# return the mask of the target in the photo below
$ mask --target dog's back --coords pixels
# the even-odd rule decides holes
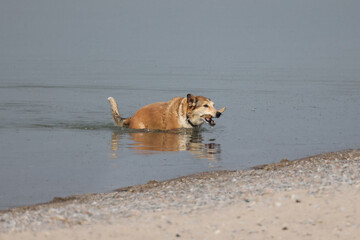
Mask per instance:
[[[136,129],[151,129],[166,130],[180,128],[182,127],[179,123],[178,109],[181,102],[183,98],[177,97],[167,102],[163,102],[153,103],[146,106],[140,109],[131,117],[129,127]]]

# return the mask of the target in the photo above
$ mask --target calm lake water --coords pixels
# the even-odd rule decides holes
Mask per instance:
[[[199,172],[226,169],[245,169],[260,164],[276,162],[284,158],[294,159],[323,152],[360,147],[360,43],[358,3],[341,4],[336,1],[305,2],[296,6],[285,1],[275,1],[275,5],[268,6],[265,1],[259,3],[230,1],[225,3],[201,1],[182,5],[177,1],[155,1],[151,4],[134,1],[106,1],[100,5],[94,1],[87,6],[66,2],[33,1],[38,7],[22,5],[11,2],[0,4],[0,49],[3,53],[0,58],[0,208],[5,208],[48,201],[57,196],[95,192],[106,192],[120,187],[144,183],[153,179],[160,181]],[[214,101],[218,109],[226,105],[227,109],[214,128],[205,125],[198,131],[158,132],[144,132],[114,127],[107,98],[112,95],[118,102],[120,113],[125,117],[131,116],[140,107],[153,102],[166,101],[179,96],[185,97],[187,93],[209,97]]]

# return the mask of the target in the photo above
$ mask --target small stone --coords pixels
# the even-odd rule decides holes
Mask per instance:
[[[291,199],[297,203],[300,203],[301,201],[299,198],[299,196],[295,194],[292,194],[291,197]]]
[[[180,234],[177,233],[175,236],[178,238],[181,237]]]

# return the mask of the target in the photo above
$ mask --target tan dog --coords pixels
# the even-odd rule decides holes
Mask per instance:
[[[209,123],[209,125],[214,126],[216,122],[211,118],[219,118],[226,108],[224,107],[218,111],[214,108],[214,103],[208,98],[201,96],[194,96],[188,93],[186,98],[180,97],[176,97],[167,102],[159,102],[148,105],[140,109],[130,118],[121,118],[118,109],[117,104],[114,98],[110,97],[108,99],[110,103],[112,112],[113,119],[116,125],[121,127],[127,124],[130,128],[137,129],[168,130],[183,128],[192,128],[201,126],[205,122]]]

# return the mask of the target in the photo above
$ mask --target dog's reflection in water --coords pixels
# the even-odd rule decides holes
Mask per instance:
[[[111,148],[113,157],[117,157],[117,152],[119,148],[120,140],[124,135],[128,135],[133,142],[132,144],[128,145],[136,154],[145,155],[156,154],[160,152],[189,151],[196,158],[207,159],[212,161],[216,161],[220,160],[220,155],[221,151],[220,144],[216,144],[214,139],[210,139],[207,143],[205,143],[200,131],[191,129],[189,130],[183,130],[164,132],[130,132],[126,133],[116,132],[112,133]]]

